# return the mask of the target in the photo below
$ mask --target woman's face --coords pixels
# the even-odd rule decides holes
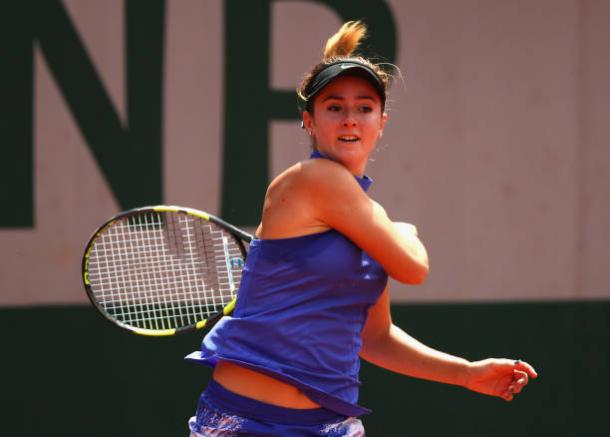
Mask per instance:
[[[363,175],[369,155],[374,148],[377,140],[381,135],[388,115],[382,112],[382,105],[381,100],[375,88],[365,79],[352,76],[343,76],[336,79],[326,86],[314,99],[312,113],[303,112],[303,120],[306,130],[313,138],[316,149],[321,153],[329,158],[342,164],[355,175]]]

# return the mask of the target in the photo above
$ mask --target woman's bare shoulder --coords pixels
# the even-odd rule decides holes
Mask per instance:
[[[322,215],[320,209],[324,209],[323,205],[330,203],[341,204],[333,194],[338,186],[352,183],[356,185],[354,177],[341,165],[325,159],[304,160],[288,168],[280,174],[270,183],[264,200],[262,222],[256,234],[263,238],[276,238],[320,232],[331,228],[321,219]]]
[[[269,186],[268,192],[276,191],[284,188],[287,186],[294,188],[298,187],[306,191],[319,188],[321,186],[331,184],[346,183],[355,185],[355,180],[349,171],[343,165],[327,159],[309,159],[298,162],[285,170],[272,180]]]

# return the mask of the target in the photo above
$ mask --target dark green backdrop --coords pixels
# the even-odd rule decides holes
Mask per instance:
[[[541,375],[514,403],[509,403],[468,392],[463,389],[398,376],[365,364],[361,374],[363,382],[361,402],[375,411],[363,419],[369,436],[594,436],[610,435],[608,389],[610,385],[610,302],[565,303],[393,306],[395,322],[429,345],[473,359],[491,356],[523,357],[536,366]],[[211,374],[210,369],[183,361],[181,357],[199,346],[200,335],[160,339],[137,337],[112,326],[88,306],[0,309],[0,326],[4,339],[2,343],[2,434],[8,436],[188,436],[186,421],[194,409],[198,395]]]

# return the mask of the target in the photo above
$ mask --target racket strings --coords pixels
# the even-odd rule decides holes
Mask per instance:
[[[184,213],[164,212],[148,212],[116,221],[98,236],[89,256],[89,279],[94,297],[107,313],[118,320],[133,327],[156,330],[177,328],[192,325],[218,312],[232,300],[239,285],[243,263],[243,256],[239,245],[232,236],[213,223]]]

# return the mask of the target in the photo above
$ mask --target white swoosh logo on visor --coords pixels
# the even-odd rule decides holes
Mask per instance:
[[[353,66],[353,64],[341,64],[340,67],[342,69],[352,68]]]

